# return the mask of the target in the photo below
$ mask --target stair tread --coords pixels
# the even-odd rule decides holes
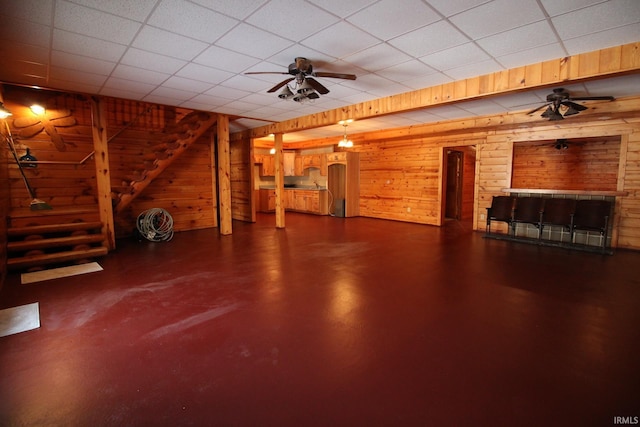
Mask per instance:
[[[73,223],[28,226],[20,227],[12,227],[7,230],[9,236],[14,236],[46,233],[75,231],[102,228],[102,222],[75,222]]]
[[[106,255],[108,252],[107,248],[103,247],[97,247],[88,249],[70,251],[66,251],[48,254],[41,254],[22,257],[10,258],[7,261],[7,266],[13,268],[28,267],[54,263],[70,261],[79,259],[97,257]]]
[[[34,240],[7,242],[7,249],[10,251],[24,251],[47,248],[93,243],[104,241],[104,236],[101,234],[85,234],[87,235],[68,236],[64,237],[46,238]]]
[[[97,208],[96,206],[79,207],[73,206],[52,206],[52,209],[44,210],[32,210],[29,208],[15,208],[11,210],[9,216],[12,218],[24,218],[48,216],[65,215],[72,215],[95,212]]]

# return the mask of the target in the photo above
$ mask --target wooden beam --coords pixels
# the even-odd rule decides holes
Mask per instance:
[[[331,125],[335,125],[338,121],[351,118],[358,120],[472,100],[486,98],[535,89],[599,79],[640,72],[640,42],[629,44],[543,62],[453,82],[343,107],[264,126],[245,131],[245,137],[260,138],[271,134],[288,133]]]
[[[107,117],[104,104],[100,98],[96,97],[91,97],[90,101],[93,120],[92,123],[92,132],[95,155],[96,180],[97,184],[98,202],[100,220],[103,224],[102,233],[105,239],[102,245],[110,250],[115,249],[115,236],[114,219],[111,192],[111,183],[107,131]]]
[[[232,234],[232,217],[231,200],[230,163],[229,122],[228,116],[220,115],[217,122],[218,152],[218,164],[217,171],[219,191],[219,204],[220,222],[219,227],[221,235],[228,235]]]
[[[276,199],[275,204],[276,228],[285,228],[285,216],[284,193],[284,176],[283,135],[279,133],[274,135],[275,149],[275,191]]]

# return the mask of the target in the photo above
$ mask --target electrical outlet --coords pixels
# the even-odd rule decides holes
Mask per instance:
[[[485,214],[481,214],[480,217],[481,220],[484,220],[485,218]]]
[[[407,207],[407,212],[410,213],[411,211],[411,207]]]

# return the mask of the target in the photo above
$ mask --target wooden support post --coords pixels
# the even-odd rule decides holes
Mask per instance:
[[[211,167],[212,199],[212,204],[213,224],[214,228],[219,226],[218,209],[218,190],[217,167],[216,153],[217,131],[215,135],[212,131],[210,134],[210,163]]]
[[[284,171],[283,140],[283,133],[276,133],[274,138],[275,148],[275,189],[276,201],[275,205],[276,221],[276,228],[285,228],[284,188]]]
[[[218,178],[219,192],[220,232],[223,236],[232,234],[231,185],[230,184],[230,172],[231,168],[230,163],[229,121],[228,116],[224,115],[219,115],[217,123],[218,151]]]
[[[114,217],[111,193],[110,172],[107,131],[107,119],[104,104],[99,97],[91,97],[92,127],[92,132],[95,155],[96,178],[100,219],[103,224],[102,232],[105,237],[104,246],[111,250],[115,249]]]

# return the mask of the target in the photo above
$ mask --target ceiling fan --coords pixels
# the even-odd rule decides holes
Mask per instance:
[[[616,98],[612,96],[598,96],[576,97],[571,97],[569,93],[562,88],[555,88],[551,94],[547,95],[546,99],[547,103],[528,112],[527,114],[530,115],[545,107],[548,107],[541,115],[541,117],[545,117],[552,121],[557,120],[561,120],[565,117],[577,114],[581,111],[588,109],[588,108],[573,101],[596,100],[605,100],[612,101]]]
[[[325,94],[330,93],[328,89],[313,77],[339,78],[340,79],[355,80],[356,76],[352,74],[347,74],[327,72],[314,72],[312,62],[306,58],[300,57],[296,57],[294,62],[289,65],[287,72],[248,72],[244,74],[286,74],[294,76],[282,81],[267,91],[268,93],[272,93],[283,87],[284,87],[278,97],[282,99],[292,99],[297,102],[302,102],[307,100],[319,98],[319,94]],[[290,88],[289,83],[295,80],[294,86]]]

